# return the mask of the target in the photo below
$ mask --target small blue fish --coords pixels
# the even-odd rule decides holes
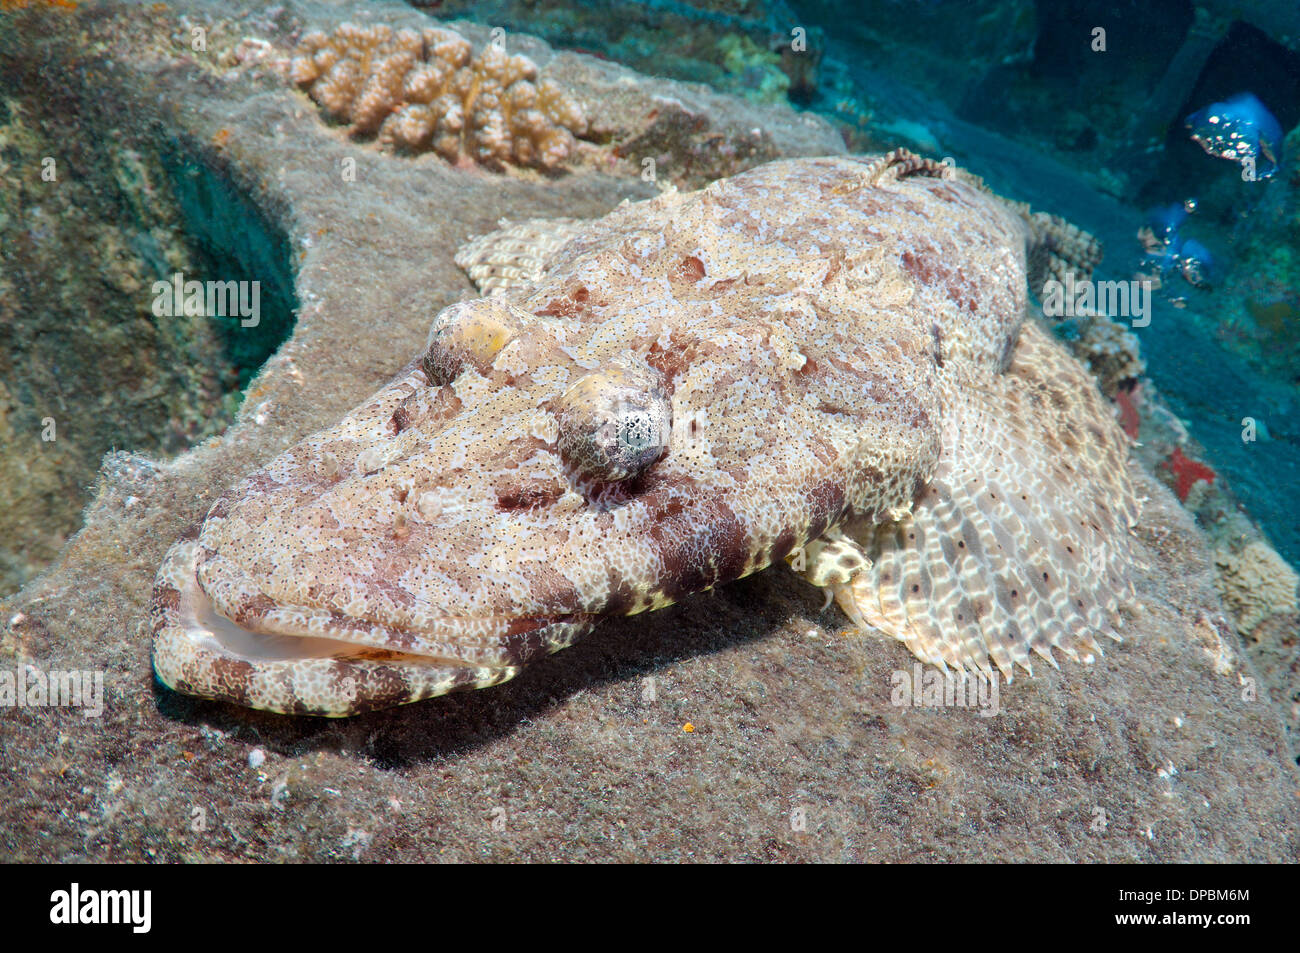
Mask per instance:
[[[1163,279],[1172,271],[1177,270],[1181,272],[1178,250],[1181,245],[1181,239],[1175,238],[1169,244],[1161,247],[1151,247],[1138,263],[1138,270],[1143,276]]]
[[[1242,163],[1254,163],[1254,179],[1268,178],[1276,172],[1282,153],[1282,130],[1277,120],[1253,93],[1243,92],[1192,113],[1184,122],[1192,138],[1210,155]]]
[[[1175,253],[1174,263],[1186,281],[1196,287],[1206,287],[1211,283],[1214,261],[1212,255],[1204,245],[1192,239],[1186,239],[1181,241]]]
[[[1159,233],[1160,226],[1159,222],[1150,222],[1139,233],[1147,252],[1139,264],[1139,271],[1145,274],[1164,276],[1175,270],[1190,284],[1199,288],[1208,287],[1212,281],[1215,264],[1212,254],[1203,244],[1193,239],[1182,238],[1172,227],[1156,241],[1152,236]]]
[[[1149,210],[1146,214],[1145,223],[1139,231],[1139,238],[1149,251],[1162,251],[1177,241],[1178,230],[1188,216],[1186,203],[1165,206]]]

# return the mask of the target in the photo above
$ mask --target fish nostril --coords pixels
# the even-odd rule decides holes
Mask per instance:
[[[561,488],[553,485],[533,483],[535,484],[517,484],[497,489],[497,508],[504,511],[528,510],[554,503],[562,494]]]
[[[410,409],[404,401],[394,412],[390,420],[390,428],[393,435],[399,434],[409,426],[411,422],[410,415]]]

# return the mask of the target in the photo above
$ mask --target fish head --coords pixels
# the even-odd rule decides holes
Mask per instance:
[[[908,363],[922,382],[936,361],[930,335],[865,345],[852,329],[823,321],[807,301],[793,300],[761,317],[746,309],[743,282],[732,307],[677,301],[670,320],[660,325],[626,301],[593,302],[577,315],[585,291],[570,284],[528,310],[490,297],[447,307],[433,323],[426,350],[388,386],[336,424],[293,446],[218,499],[195,534],[177,544],[160,570],[154,596],[155,670],[165,685],[275,711],[343,715],[506,680],[531,661],[572,643],[602,618],[644,612],[761,569],[823,532],[867,493],[889,509],[907,505],[938,453],[937,409],[926,387],[898,388]],[[901,450],[899,427],[927,451]]]

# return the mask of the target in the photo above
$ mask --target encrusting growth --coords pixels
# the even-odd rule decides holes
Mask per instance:
[[[411,152],[434,151],[452,163],[464,158],[496,168],[508,164],[553,169],[564,163],[574,151],[577,137],[587,132],[587,120],[580,105],[554,81],[540,77],[537,65],[524,55],[509,55],[498,45],[490,42],[475,55],[469,42],[454,30],[432,27],[420,31],[343,23],[329,35],[317,30],[304,35],[290,65],[290,78],[301,87],[333,118],[351,124],[355,136],[377,136],[380,141]]]

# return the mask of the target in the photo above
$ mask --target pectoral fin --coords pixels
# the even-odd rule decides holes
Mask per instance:
[[[1093,382],[1080,365],[1033,323],[1027,324],[1008,372],[962,383],[953,393],[946,418],[943,456],[935,476],[919,496],[911,514],[893,523],[846,522],[831,536],[810,545],[804,577],[832,589],[839,605],[858,625],[880,631],[903,642],[919,659],[942,667],[991,672],[994,664],[1009,680],[1016,664],[1028,670],[1035,654],[1056,665],[1052,650],[1058,648],[1072,659],[1090,661],[1098,652],[1097,635],[1118,639],[1119,607],[1133,592],[1130,530],[1138,515],[1127,467],[1127,443]],[[843,554],[855,543],[860,571],[843,573]]]

